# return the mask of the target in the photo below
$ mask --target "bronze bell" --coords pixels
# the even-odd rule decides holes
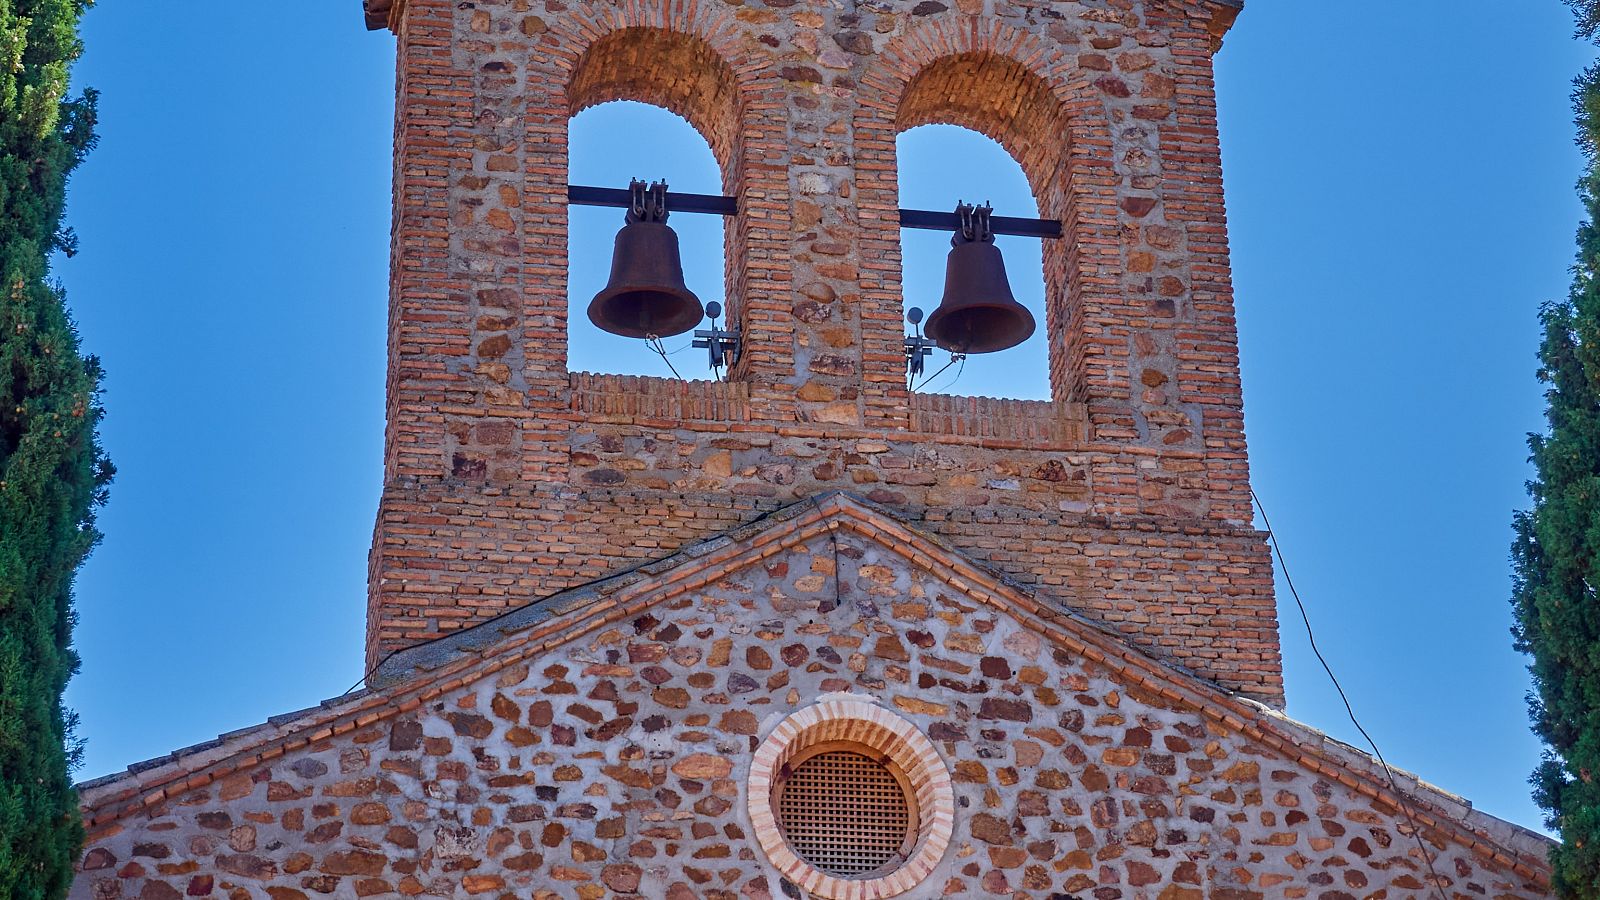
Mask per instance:
[[[705,315],[700,301],[685,283],[677,235],[666,223],[666,183],[661,181],[648,186],[636,180],[631,183],[632,202],[623,227],[616,236],[610,278],[606,287],[595,296],[588,308],[588,318],[601,329],[627,338],[666,337],[681,334],[694,328]]]
[[[1032,314],[1016,300],[1009,286],[1001,253],[995,243],[989,220],[992,208],[960,204],[956,211],[962,223],[952,239],[952,249],[948,255],[945,290],[939,306],[927,319],[925,334],[941,348],[954,353],[990,353],[1014,347],[1032,335],[1036,325]]]

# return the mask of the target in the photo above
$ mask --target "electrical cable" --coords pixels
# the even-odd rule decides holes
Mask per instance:
[[[681,381],[686,381],[672,363],[666,350],[659,337],[654,335],[650,335],[645,338],[646,346],[662,358],[673,375]]]
[[[953,353],[947,363],[932,374],[923,379],[922,382],[911,389],[913,391],[919,390],[927,385],[951,366],[959,362],[964,362],[967,354],[961,353]]]
[[[1350,700],[1330,665],[1319,649],[1307,610],[1292,581],[1279,540],[1273,529],[1264,506],[1252,486],[1250,493],[1265,526],[1286,585],[1300,612],[1313,653],[1333,684],[1344,705],[1351,722],[1366,740],[1383,769],[1387,779],[1411,830],[1414,839],[1431,876],[1434,892],[1441,900],[1445,900],[1441,887],[1442,881],[1422,840],[1420,830],[1388,764],[1375,741],[1357,718]]]
[[[911,390],[916,391],[930,383],[934,378],[941,374],[957,361],[953,354],[951,359],[943,366],[932,374],[926,377],[918,384],[914,386]]]
[[[361,677],[345,691],[338,695],[340,697],[347,695],[361,685],[375,672],[404,648],[396,648],[388,653],[369,669],[365,671]]]
[[[839,608],[842,603],[842,590],[840,572],[840,558],[837,533],[837,528],[830,525],[828,529],[832,547],[833,564],[833,580],[835,588],[834,607]],[[820,502],[814,493],[808,498],[820,515],[824,515]]]
[[[966,358],[963,354],[956,372],[949,382],[943,385],[939,389],[940,392],[948,392],[958,383],[964,372]]]

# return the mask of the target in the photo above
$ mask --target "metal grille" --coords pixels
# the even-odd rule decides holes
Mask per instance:
[[[911,833],[908,799],[894,775],[880,763],[863,754],[847,751],[833,751],[816,754],[795,768],[782,787],[778,807],[783,834],[795,854],[819,870],[838,877],[862,876],[876,871],[900,855]]]

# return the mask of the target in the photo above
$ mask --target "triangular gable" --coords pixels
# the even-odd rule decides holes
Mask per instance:
[[[328,701],[317,708],[282,717],[79,786],[91,836],[117,829],[119,820],[297,750],[416,709],[445,694],[525,663],[582,637],[635,619],[661,604],[730,577],[821,536],[848,532],[906,561],[973,602],[998,610],[1055,645],[1107,671],[1114,679],[1155,702],[1193,711],[1209,722],[1274,751],[1320,777],[1335,781],[1380,807],[1399,812],[1402,803],[1377,761],[1267,707],[1143,654],[1116,635],[1019,586],[858,498],[838,491],[792,505],[762,519],[660,561],[540,601],[479,626],[393,655],[372,674],[370,689]],[[1401,772],[1395,775],[1415,823],[1438,840],[1455,842],[1535,883],[1548,884],[1547,843],[1537,835],[1471,809],[1469,804]]]

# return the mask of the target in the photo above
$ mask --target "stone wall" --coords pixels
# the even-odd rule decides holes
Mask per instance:
[[[396,211],[385,488],[372,557],[368,663],[521,602],[664,552],[764,508],[834,488],[851,489],[913,517],[1023,581],[1061,588],[1062,598],[1212,678],[1276,704],[1282,697],[1267,548],[1251,523],[1211,69],[1217,39],[1238,9],[1226,0],[1129,0],[901,2],[843,7],[782,0],[690,4],[593,0],[410,0],[385,7],[400,44]],[[655,103],[681,114],[707,137],[742,212],[728,227],[728,298],[746,348],[726,384],[568,373],[565,360],[567,119],[586,106],[622,97]],[[952,122],[992,135],[1020,160],[1045,215],[1062,220],[1067,237],[1045,248],[1053,403],[910,395],[904,389],[895,134],[928,122]],[[1019,534],[1003,546],[984,532],[990,522]]]
[[[927,532],[1115,630],[1149,652],[1269,703],[1282,699],[1271,564],[1261,556],[1258,533],[1149,517],[1084,515],[983,504],[928,505],[922,498],[936,488],[913,488],[919,501],[890,504]],[[383,566],[372,573],[375,585],[402,579],[419,600],[405,607],[374,606],[369,612],[379,646],[401,648],[442,637],[567,588],[593,582],[620,567],[636,565],[711,538],[780,505],[806,496],[811,484],[802,467],[778,497],[747,493],[598,490],[537,491],[518,487],[464,489],[443,485],[384,500],[381,533],[395,552],[375,555]],[[788,473],[796,457],[735,449],[719,451],[742,459],[755,456]],[[861,455],[890,475],[907,472],[885,454]],[[889,484],[869,492],[873,499],[904,497],[905,487]],[[450,584],[446,598],[422,594],[442,582]],[[765,485],[757,471],[735,484]],[[724,447],[749,447],[748,440],[726,439]],[[1012,466],[1010,478],[1022,481],[1031,475]]]
[[[755,841],[743,794],[752,752],[779,720],[828,692],[853,691],[910,720],[932,740],[955,782],[954,838],[933,876],[906,896],[1170,899],[1427,897],[1429,873],[1391,793],[1373,788],[1371,770],[1346,769],[1305,733],[1284,733],[1214,693],[1212,706],[1194,704],[1195,687],[1124,674],[1091,647],[1071,644],[957,587],[962,577],[907,563],[908,550],[838,530],[805,537],[701,588],[671,593],[636,613],[599,600],[550,620],[566,637],[530,656],[513,643],[486,649],[478,676],[438,660],[342,710],[289,723],[245,751],[246,737],[224,736],[224,745],[84,787],[91,838],[72,896],[81,900],[405,896],[512,898],[766,898],[786,895]],[[1442,814],[1441,795],[1420,790],[1411,802],[1420,822],[1447,822],[1456,831],[1426,831],[1426,846],[1448,897],[1543,898],[1524,847],[1494,843],[1517,830],[1463,810]]]

